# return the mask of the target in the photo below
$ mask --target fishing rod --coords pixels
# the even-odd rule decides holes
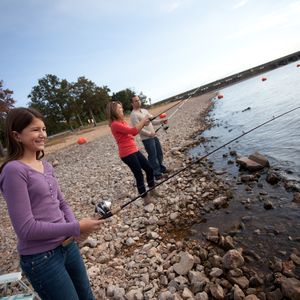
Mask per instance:
[[[161,114],[165,113],[178,105],[185,100],[187,99],[183,99],[179,101],[174,104],[170,107],[164,110],[155,116],[150,118],[150,122],[151,121],[159,117],[160,117]]]
[[[182,102],[186,101],[186,102],[202,87],[204,86],[202,85],[201,85],[193,91],[187,99],[183,99],[176,103],[174,105],[163,111],[159,114],[151,118],[150,117],[150,121],[154,120],[155,119],[161,115],[161,114],[165,113],[178,105]],[[171,119],[173,116],[184,104],[182,104],[176,111],[172,113],[172,115],[167,119]],[[224,78],[228,77],[229,74],[232,74],[236,71],[230,71],[224,75]],[[159,130],[158,128],[157,132]],[[236,73],[238,73],[237,71]]]
[[[95,212],[99,214],[101,219],[105,219],[111,217],[119,212],[129,205],[133,202],[140,198],[148,192],[159,186],[192,166],[194,164],[198,163],[207,157],[226,146],[246,135],[255,130],[275,120],[296,110],[300,108],[300,106],[298,106],[277,116],[274,116],[270,119],[245,132],[224,144],[218,147],[210,152],[199,158],[191,162],[184,167],[180,169],[163,180],[161,181],[153,187],[149,188],[146,192],[135,197],[124,204],[112,209],[111,208],[111,201],[101,201],[95,205]]]
[[[202,87],[200,86],[194,90],[189,96],[188,98],[184,99],[181,101],[177,103],[171,107],[164,111],[158,115],[151,119],[149,120],[151,121],[159,116],[164,115],[163,117],[166,117],[166,112],[177,105],[180,104],[176,110],[172,113],[168,119],[169,120],[176,114],[178,110],[182,108],[184,104],[186,104],[191,97]],[[166,132],[169,127],[169,126],[166,125],[166,121],[164,121],[155,131],[155,133],[159,131],[162,127]]]

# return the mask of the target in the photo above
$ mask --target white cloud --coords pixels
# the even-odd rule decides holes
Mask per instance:
[[[300,1],[296,1],[298,2],[294,2],[280,10],[274,11],[264,16],[257,20],[253,19],[251,23],[246,27],[242,28],[234,33],[225,36],[225,39],[234,39],[242,37],[259,32],[265,31],[269,29],[277,28],[280,29],[283,27],[288,27],[298,25],[300,24],[299,18],[300,10]]]
[[[66,15],[78,16],[82,18],[87,18],[104,17],[122,15],[131,14],[136,12],[139,13],[145,13],[145,11],[152,12],[159,10],[165,13],[171,13],[177,10],[184,5],[192,1],[190,0],[169,0],[163,1],[155,0],[149,1],[143,0],[145,1],[129,0],[125,1],[113,0],[108,1],[100,0],[54,0],[53,2],[57,10]]]
[[[178,8],[182,6],[188,2],[190,1],[188,0],[173,0],[166,2],[162,4],[161,5],[161,10],[164,12],[171,13],[178,9]]]
[[[167,4],[165,4],[162,6],[162,10],[167,12],[170,13],[176,10],[180,5],[179,1],[175,1]]]
[[[238,1],[233,7],[233,9],[237,9],[246,5],[248,1],[249,0],[238,0]]]
[[[53,4],[57,11],[64,15],[69,16],[77,17],[88,20],[93,19],[98,19],[115,16],[122,14],[126,14],[130,10],[134,9],[134,5],[135,1],[128,1],[124,5],[119,3],[119,1],[115,0],[106,1],[102,0],[84,0],[86,1],[78,0],[56,0]]]

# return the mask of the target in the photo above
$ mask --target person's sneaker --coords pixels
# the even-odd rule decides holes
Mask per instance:
[[[152,197],[156,197],[163,198],[164,197],[163,194],[159,193],[156,189],[154,189],[149,192]]]
[[[155,180],[161,180],[167,178],[167,174],[162,173],[162,174],[155,176]]]
[[[161,173],[166,174],[170,173],[173,171],[169,168],[166,169]]]
[[[147,195],[143,198],[143,202],[145,206],[149,204],[154,202],[154,201],[151,197],[149,193],[147,193]]]
[[[155,180],[159,180],[163,178],[161,173],[160,175],[153,176],[155,177]]]

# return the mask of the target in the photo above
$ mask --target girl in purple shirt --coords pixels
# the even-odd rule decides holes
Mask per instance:
[[[98,229],[103,221],[90,218],[85,218],[77,221],[71,209],[65,200],[60,190],[57,180],[54,175],[53,168],[50,164],[43,160],[46,135],[46,130],[42,115],[34,109],[28,108],[17,108],[9,111],[6,121],[7,156],[0,169],[0,188],[6,202],[10,218],[18,240],[17,248],[20,255],[20,266],[35,290],[43,300],[63,300],[70,299],[75,300],[79,299],[86,300],[94,299],[87,275],[85,266],[74,238],[77,237],[82,239],[92,232]]]

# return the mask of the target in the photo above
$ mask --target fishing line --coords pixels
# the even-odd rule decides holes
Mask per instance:
[[[207,157],[226,146],[246,135],[255,130],[275,120],[296,110],[300,108],[300,106],[298,106],[277,116],[274,116],[270,119],[245,132],[224,144],[218,147],[210,152],[199,158],[191,162],[185,166],[169,176],[158,183],[153,187],[149,188],[144,194],[140,194],[134,198],[130,200],[124,204],[117,207],[111,210],[110,209],[111,203],[108,201],[102,201],[95,205],[95,210],[101,217],[101,219],[105,219],[110,217],[122,210],[130,204],[140,198],[146,193],[149,192],[177,175],[182,172],[189,168],[194,164],[198,163]]]
[[[151,118],[150,117],[150,121],[154,120],[155,119],[161,115],[161,114],[165,113],[178,105],[182,102],[183,102],[179,108],[174,112],[171,115],[168,119],[171,119],[173,116],[185,103],[184,101],[186,101],[186,102],[201,88],[208,84],[202,84],[202,85],[195,89],[190,95],[187,99],[185,99],[181,100],[159,114]],[[232,77],[240,73],[240,72],[236,70],[238,69],[234,69],[222,76],[223,79],[218,80],[216,81],[221,81],[228,77]],[[231,74],[230,76],[228,75]],[[157,131],[159,130],[158,128]],[[214,82],[213,80],[212,82]]]
[[[178,110],[182,108],[184,104],[186,104],[191,97],[203,86],[200,86],[194,90],[189,96],[189,97],[180,101],[174,105],[152,118],[150,118],[150,122],[151,121],[155,119],[161,115],[161,114],[165,113],[171,109],[179,105],[177,109],[172,113],[168,119],[169,120],[176,114]],[[164,126],[164,123],[163,123],[154,131],[157,132],[162,128],[166,130]]]

